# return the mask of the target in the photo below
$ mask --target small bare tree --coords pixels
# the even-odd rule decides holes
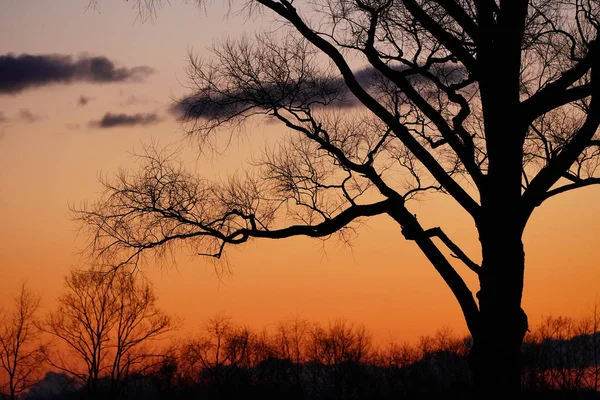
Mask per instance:
[[[110,332],[114,325],[114,304],[111,293],[106,284],[107,280],[105,276],[91,272],[80,272],[73,270],[65,279],[65,292],[58,299],[58,308],[47,316],[42,328],[46,332],[59,340],[61,345],[66,345],[66,350],[47,351],[47,359],[49,364],[75,377],[85,385],[90,398],[96,398],[98,391],[98,385],[101,374],[105,372],[106,366],[105,362]]]
[[[307,360],[309,364],[313,391],[327,397],[334,397],[339,399],[352,398],[356,396],[356,392],[360,385],[361,371],[370,361],[372,340],[371,336],[363,326],[356,326],[344,320],[337,320],[325,328],[316,324],[311,328],[307,351]]]
[[[205,323],[203,332],[199,335],[184,342],[182,362],[186,371],[186,375],[193,381],[198,381],[202,380],[215,383],[216,387],[220,388],[224,380],[225,368],[232,364],[235,360],[232,359],[232,355],[229,350],[229,338],[234,334],[236,327],[229,316],[222,314],[217,314]],[[243,349],[235,349],[236,352]]]
[[[43,347],[38,341],[40,333],[36,325],[36,316],[40,303],[40,297],[36,295],[23,283],[20,288],[18,295],[14,297],[12,310],[6,311],[0,310],[0,370],[6,374],[7,381],[4,385],[4,390],[9,399],[13,400],[35,383],[39,377],[38,373],[43,362]]]
[[[140,364],[149,355],[144,352],[138,352],[143,344],[159,337],[173,328],[173,319],[155,307],[156,298],[148,283],[140,281],[137,277],[123,270],[115,271],[109,274],[92,271],[72,271],[65,279],[66,292],[58,298],[58,309],[48,315],[43,326],[43,330],[57,339],[65,350],[57,350],[47,353],[49,364],[75,377],[85,384],[90,398],[98,397],[100,378],[107,377],[110,381],[110,393],[115,396],[121,384],[135,366]]]
[[[297,387],[300,387],[302,383],[304,364],[307,360],[308,352],[308,347],[311,335],[311,324],[307,320],[296,317],[289,320],[281,322],[277,325],[273,340],[273,346],[275,353],[278,357],[291,363],[293,369],[289,373],[292,379],[292,383]]]

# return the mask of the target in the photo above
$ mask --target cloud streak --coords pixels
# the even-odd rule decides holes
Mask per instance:
[[[226,86],[230,83],[227,79],[223,89],[214,90],[212,84],[207,85],[207,89],[202,88],[196,93],[183,97],[170,106],[169,112],[176,117],[190,120],[199,119],[227,119],[234,115],[240,114],[252,109],[270,107],[274,104],[282,106],[300,107],[310,105],[321,105],[325,104],[340,108],[354,108],[360,103],[348,90],[342,77],[324,78],[305,79],[301,82],[267,83],[258,87],[250,86],[244,89],[231,88]],[[355,76],[359,84],[366,90],[376,97],[388,91],[390,81],[373,67],[368,67],[355,72]],[[447,84],[459,82],[465,78],[464,70],[459,67],[451,65],[439,65],[429,71]],[[428,79],[418,74],[414,74],[406,77],[410,83],[424,90],[429,83]],[[402,72],[406,67],[396,67],[396,72]]]
[[[141,82],[154,72],[153,68],[146,66],[137,66],[129,68],[116,66],[111,60],[103,56],[90,57],[85,55],[75,59],[71,56],[57,54],[35,55],[27,54],[15,55],[10,53],[5,55],[0,55],[0,94],[16,94],[26,90],[32,89],[52,84],[71,84],[75,82],[84,82],[102,84],[118,82]]]
[[[142,114],[142,113],[133,114],[113,113],[107,112],[100,120],[94,121],[90,121],[88,125],[91,127],[103,129],[108,129],[118,127],[130,127],[138,125],[152,125],[161,122],[161,118],[155,113]]]
[[[37,122],[43,119],[44,117],[31,111],[30,109],[26,108],[21,108],[18,114],[11,118],[7,117],[3,112],[0,112],[0,124],[5,124],[18,122],[33,123]]]
[[[34,123],[42,119],[42,116],[35,114],[30,110],[26,108],[24,108],[20,110],[18,117],[20,120],[29,123]]]

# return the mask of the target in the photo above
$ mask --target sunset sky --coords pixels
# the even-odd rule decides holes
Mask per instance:
[[[101,189],[98,178],[132,165],[131,153],[152,140],[166,145],[182,139],[182,127],[168,111],[173,99],[186,95],[186,62],[189,52],[202,55],[215,40],[252,34],[270,21],[269,16],[249,22],[226,14],[227,10],[213,5],[204,13],[191,4],[175,0],[158,11],[155,19],[143,21],[131,3],[119,0],[99,0],[99,10],[87,9],[87,0],[3,0],[0,12],[0,301],[5,304],[23,281],[43,296],[43,312],[51,309],[62,288],[63,278],[71,267],[83,267],[78,253],[87,238],[77,235],[77,225],[70,219],[69,208],[95,199]],[[183,332],[194,331],[205,320],[219,312],[231,315],[235,321],[259,329],[296,316],[324,323],[341,318],[363,325],[380,341],[412,341],[448,326],[458,333],[467,333],[461,312],[449,289],[413,243],[404,240],[398,226],[387,217],[370,219],[350,247],[337,242],[300,238],[282,241],[257,241],[229,251],[230,274],[218,275],[211,261],[182,251],[176,265],[150,266],[144,269],[155,285],[162,308],[185,319]],[[600,187],[591,187],[553,198],[535,212],[525,233],[526,276],[523,306],[534,326],[547,314],[578,316],[589,312],[600,298]],[[471,220],[450,198],[433,198],[409,205],[425,228],[440,226],[475,260],[479,262],[477,235]],[[242,165],[243,151],[253,136],[274,135],[280,126],[265,123],[230,149],[222,158],[206,157],[189,165],[211,178],[232,173]],[[478,283],[467,268],[455,264],[475,293]]]

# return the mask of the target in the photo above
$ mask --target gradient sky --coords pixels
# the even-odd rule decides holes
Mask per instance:
[[[77,236],[76,226],[69,218],[69,206],[94,200],[100,189],[98,175],[115,173],[120,166],[132,165],[129,153],[152,139],[165,144],[181,139],[182,129],[167,111],[172,99],[186,93],[186,58],[190,51],[203,55],[214,40],[252,33],[268,20],[255,20],[242,25],[242,19],[224,17],[226,10],[211,6],[206,14],[179,0],[164,7],[153,21],[141,21],[131,3],[119,0],[100,0],[100,10],[86,10],[87,0],[3,0],[0,15],[0,57],[13,60],[22,54],[72,56],[67,73],[72,82],[0,91],[0,301],[5,302],[24,280],[43,297],[44,310],[50,309],[62,287],[63,277],[72,266],[81,266],[78,252],[86,239]],[[384,216],[368,220],[351,248],[338,243],[300,238],[290,240],[255,242],[229,252],[232,273],[219,277],[208,260],[182,252],[175,267],[152,267],[144,269],[155,285],[163,308],[184,318],[184,331],[196,330],[203,321],[221,311],[232,316],[235,321],[257,328],[267,327],[286,318],[297,316],[325,323],[341,317],[366,326],[378,341],[412,341],[439,328],[450,327],[459,334],[467,332],[460,311],[449,289],[412,242],[404,241],[398,226]],[[534,214],[525,233],[526,271],[524,306],[533,326],[546,314],[578,316],[587,313],[600,298],[600,234],[600,187],[593,187],[553,198]],[[440,226],[478,262],[477,236],[471,220],[449,199],[432,199],[410,206],[425,227]],[[240,164],[242,143],[234,145],[223,159],[200,160],[194,167],[209,175],[232,173]],[[114,63],[115,71],[93,72],[86,63],[96,57],[104,57]],[[464,266],[456,266],[476,292],[478,283]],[[264,125],[254,135],[274,134],[276,126]],[[51,61],[57,58],[40,57],[35,60]]]

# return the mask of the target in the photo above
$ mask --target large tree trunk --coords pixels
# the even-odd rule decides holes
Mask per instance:
[[[480,290],[477,294],[479,305],[479,320],[473,336],[474,343],[470,360],[474,378],[482,399],[520,399],[521,373],[521,347],[527,328],[527,317],[521,307],[523,289],[525,257],[522,236],[527,218],[522,208],[523,147],[529,124],[521,119],[519,98],[520,94],[520,40],[522,32],[516,22],[522,20],[515,16],[514,25],[504,33],[495,31],[496,39],[477,54],[486,72],[481,82],[481,93],[488,160],[488,169],[483,185],[480,189],[481,209],[476,221],[482,252],[482,262],[479,276]],[[518,4],[518,15],[524,18],[523,4]],[[510,14],[506,14],[505,23],[509,25]]]
[[[524,251],[521,238],[522,230],[517,223],[509,223],[519,218],[507,218],[500,213],[489,213],[485,225],[479,227],[483,258],[480,280],[480,290],[477,295],[480,307],[480,321],[477,331],[472,333],[474,342],[470,357],[470,364],[481,399],[516,399],[520,398],[521,374],[521,346],[528,326],[526,314],[521,307],[524,271]]]

